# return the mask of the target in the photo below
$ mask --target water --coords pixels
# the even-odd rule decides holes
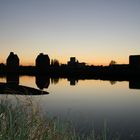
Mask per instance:
[[[37,85],[42,88],[44,84],[47,87],[42,90],[49,92],[49,95],[35,96],[30,97],[34,101],[40,106],[42,112],[54,116],[59,116],[62,120],[70,121],[74,124],[78,131],[83,132],[89,132],[94,128],[97,133],[100,133],[104,126],[104,122],[108,123],[107,124],[107,129],[109,129],[110,135],[114,135],[118,132],[123,140],[128,139],[140,140],[140,90],[138,89],[139,81],[130,81],[132,82],[124,81],[118,82],[112,81],[90,80],[78,80],[70,79],[70,81],[67,79],[52,79],[46,78],[47,83],[40,81],[41,79],[37,79],[34,77],[24,76],[19,77],[19,84],[24,86],[33,87],[38,89]],[[0,78],[0,82],[6,82],[6,78]],[[12,99],[15,97],[12,95],[7,96]],[[2,98],[7,95],[0,95]],[[18,97],[23,97],[22,95]]]

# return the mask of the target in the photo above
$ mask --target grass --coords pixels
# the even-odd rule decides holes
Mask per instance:
[[[1,100],[0,103],[0,140],[108,140],[107,136],[107,132],[106,123],[105,121],[103,132],[101,136],[95,136],[95,134],[93,130],[88,136],[84,136],[84,134],[81,134],[77,133],[70,123],[65,123],[61,121],[57,118],[44,118],[39,111],[39,109],[33,105],[31,101],[25,102],[27,103],[22,103],[17,99],[16,103],[12,104],[9,100]],[[118,140],[118,138],[117,138],[113,140]]]

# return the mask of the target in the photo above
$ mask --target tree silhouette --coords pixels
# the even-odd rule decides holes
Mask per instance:
[[[52,59],[51,62],[51,66],[59,66],[60,65],[58,60],[56,59]]]
[[[111,66],[117,64],[117,62],[113,60],[111,60],[111,63],[110,61],[109,66]]]

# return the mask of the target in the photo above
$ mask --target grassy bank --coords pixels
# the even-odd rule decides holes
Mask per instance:
[[[0,140],[108,140],[107,135],[106,128],[103,129],[103,132],[101,136],[95,136],[94,132],[93,130],[89,136],[84,136],[84,134],[80,134],[76,133],[75,129],[68,123],[64,123],[59,121],[59,119],[49,118],[43,118],[38,108],[33,106],[31,102],[22,103],[17,99],[16,103],[12,104],[9,100],[1,100],[0,103]],[[116,140],[118,139],[113,139]]]

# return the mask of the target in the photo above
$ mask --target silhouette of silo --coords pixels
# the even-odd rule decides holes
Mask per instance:
[[[17,73],[19,69],[19,59],[17,55],[12,52],[10,52],[9,56],[8,56],[6,64],[7,66],[7,72]]]
[[[140,66],[140,55],[130,55],[129,58],[129,65],[132,66]]]
[[[48,55],[43,55],[45,54],[41,53],[37,56],[36,61],[36,65],[37,73],[40,74],[47,74],[49,72],[50,64],[50,59]]]

